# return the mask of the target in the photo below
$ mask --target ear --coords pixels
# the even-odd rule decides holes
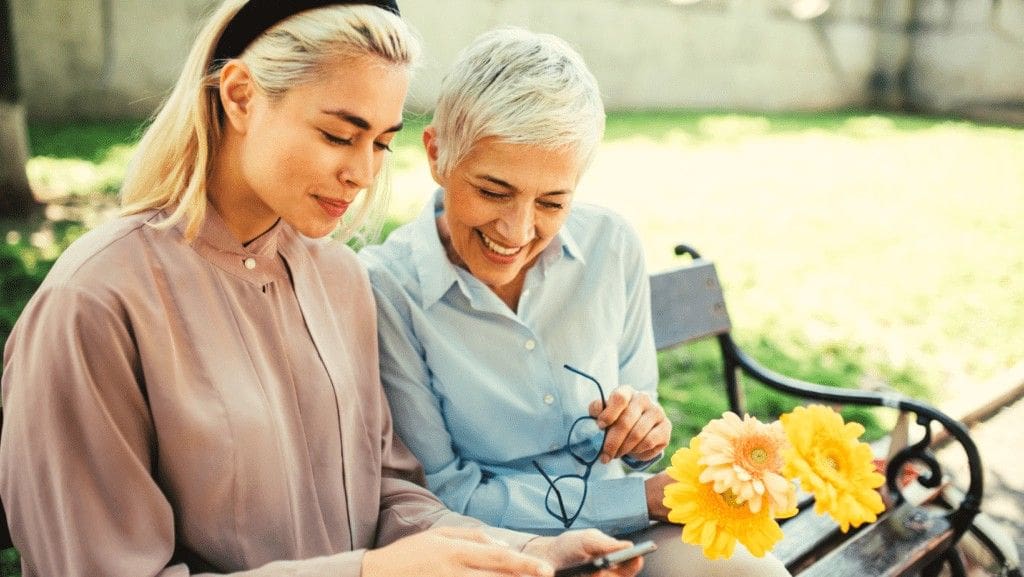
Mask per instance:
[[[219,95],[228,123],[237,131],[243,133],[245,132],[252,114],[251,106],[255,92],[255,86],[248,68],[241,60],[232,59],[220,70]]]
[[[425,128],[422,137],[424,146],[427,156],[431,174],[437,184],[444,188],[446,184],[446,179],[441,176],[438,167],[438,146],[435,126],[430,125]]]

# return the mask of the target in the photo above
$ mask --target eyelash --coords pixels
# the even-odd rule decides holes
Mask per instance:
[[[480,188],[479,190],[482,196],[493,199],[498,200],[507,198],[507,195],[500,193],[494,192],[486,189]]]
[[[508,198],[508,195],[491,191],[483,188],[478,188],[480,194],[486,198],[497,200],[502,200]],[[543,208],[554,210],[560,210],[564,208],[564,204],[547,201],[538,201],[538,204]]]
[[[335,136],[325,131],[321,131],[324,137],[330,144],[335,145],[348,146],[353,144],[353,139],[346,139]],[[377,150],[391,152],[393,152],[389,144],[374,141],[374,145]]]

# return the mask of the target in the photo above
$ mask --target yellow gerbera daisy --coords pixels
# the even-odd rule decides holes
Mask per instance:
[[[713,420],[706,425],[698,436],[701,440],[699,463],[706,467],[700,476],[700,481],[706,483],[711,482],[715,491],[719,493],[732,492],[738,502],[747,503],[753,513],[757,513],[766,505],[773,516],[787,515],[794,511],[797,502],[795,485],[782,475],[783,451],[788,445],[784,430],[778,421],[766,424],[747,414],[743,419],[731,412],[726,412],[721,419]]]
[[[756,557],[764,556],[783,536],[782,530],[765,507],[757,513],[752,512],[748,506],[739,502],[731,492],[720,494],[715,491],[710,483],[702,483],[699,479],[704,467],[699,464],[700,440],[696,437],[691,439],[689,448],[681,448],[672,456],[672,464],[666,471],[677,482],[666,485],[663,503],[670,509],[669,522],[683,524],[682,541],[702,547],[704,555],[710,559],[730,558],[738,540]]]
[[[830,408],[822,405],[813,405],[799,408],[780,417],[791,447],[784,452],[786,463],[783,470],[786,475],[798,478],[802,488],[816,496],[815,512],[827,513],[835,519],[843,532],[867,522],[874,522],[885,507],[877,490],[885,481],[884,477],[876,472],[870,447],[857,439],[865,432],[859,423],[845,423],[840,415]]]

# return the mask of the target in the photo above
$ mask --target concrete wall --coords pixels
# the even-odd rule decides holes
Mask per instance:
[[[457,51],[479,32],[499,25],[517,25],[561,35],[581,50],[601,84],[609,109],[678,107],[753,110],[815,110],[870,105],[898,86],[904,65],[908,63],[911,104],[938,111],[952,111],[977,102],[1024,102],[1024,0],[1002,0],[994,11],[991,0],[918,0],[916,15],[921,24],[913,35],[907,33],[910,3],[897,0],[833,0],[831,10],[822,18],[802,22],[788,11],[789,0],[706,0],[695,3],[666,0],[403,0],[403,12],[424,38],[428,58],[413,86],[409,105],[420,110],[429,109],[442,73]],[[37,118],[142,118],[151,113],[174,80],[200,20],[214,2],[210,0],[11,0],[21,82],[30,116]],[[902,91],[890,104],[906,104]]]

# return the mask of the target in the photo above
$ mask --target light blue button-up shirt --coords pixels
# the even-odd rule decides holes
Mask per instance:
[[[628,384],[656,399],[657,369],[650,315],[649,288],[641,245],[635,233],[621,217],[605,209],[576,202],[564,226],[528,272],[516,313],[475,276],[448,261],[435,222],[443,208],[440,190],[416,220],[394,231],[384,244],[366,247],[359,253],[368,268],[377,301],[382,377],[399,435],[423,463],[429,487],[454,511],[473,516],[493,525],[539,533],[561,532],[565,527],[544,508],[549,485],[530,463],[535,459],[551,477],[584,471],[565,448],[569,427],[599,395],[594,384],[562,368],[566,363],[597,378],[607,395],[620,384]],[[573,528],[596,527],[614,535],[641,529],[649,524],[642,476],[626,476],[620,462],[593,465],[585,504]]]

